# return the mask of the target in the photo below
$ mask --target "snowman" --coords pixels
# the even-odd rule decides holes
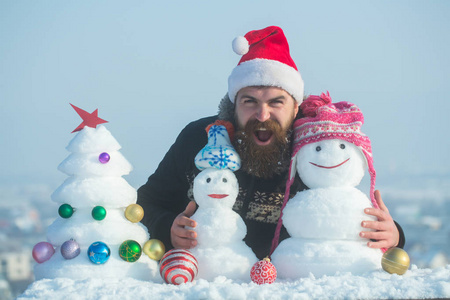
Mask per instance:
[[[361,111],[353,104],[346,102],[332,103],[328,93],[320,96],[310,96],[301,106],[305,118],[297,120],[294,125],[294,146],[290,169],[290,175],[286,189],[285,206],[282,212],[282,221],[291,237],[281,242],[272,254],[272,262],[276,266],[279,278],[295,279],[307,276],[311,273],[315,276],[333,275],[337,272],[348,272],[359,274],[381,268],[382,250],[367,247],[368,240],[360,237],[361,222],[365,220],[376,220],[376,218],[365,214],[364,209],[371,206],[378,207],[373,195],[375,183],[375,172],[373,165],[370,140],[359,130],[364,121]],[[298,193],[288,201],[290,187],[294,179],[296,171],[309,189]],[[368,167],[371,178],[370,199],[356,188]]]
[[[230,127],[230,123],[220,122],[207,128],[208,136],[208,143],[195,158],[196,165],[201,171],[194,180],[193,193],[195,200],[199,207],[191,218],[196,221],[198,225],[191,229],[196,230],[198,245],[190,251],[196,258],[199,266],[198,277],[211,281],[218,276],[224,276],[230,279],[249,282],[250,278],[250,269],[257,260],[256,256],[243,240],[247,231],[245,223],[239,215],[232,209],[239,191],[238,181],[233,172],[240,168],[240,159],[237,153],[231,145],[226,127],[219,124],[225,124]]]

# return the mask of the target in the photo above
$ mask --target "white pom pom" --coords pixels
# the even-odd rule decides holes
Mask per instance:
[[[238,36],[233,40],[232,45],[233,51],[239,55],[243,55],[247,53],[249,49],[249,44],[246,38],[242,36]]]

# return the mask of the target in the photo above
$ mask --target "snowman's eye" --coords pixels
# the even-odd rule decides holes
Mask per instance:
[[[206,181],[208,183],[210,183],[211,182],[211,178],[207,178]]]
[[[343,149],[345,149],[345,144],[340,144],[340,148]]]
[[[227,183],[227,179],[225,178],[224,178],[221,180],[225,183]]]
[[[319,146],[317,146],[316,149],[317,152],[321,151],[321,147]]]

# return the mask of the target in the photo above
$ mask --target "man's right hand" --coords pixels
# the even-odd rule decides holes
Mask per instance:
[[[190,218],[194,213],[196,209],[196,205],[194,201],[190,201],[185,210],[176,217],[172,225],[171,230],[171,241],[174,248],[178,248],[189,249],[195,247],[197,244],[197,233],[193,230],[185,228],[187,226],[194,228],[197,226],[196,222]]]

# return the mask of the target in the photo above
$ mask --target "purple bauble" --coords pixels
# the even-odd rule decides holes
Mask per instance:
[[[103,164],[104,164],[108,163],[110,159],[110,155],[108,153],[104,152],[100,154],[99,157],[99,161]]]
[[[55,252],[53,245],[47,242],[39,242],[33,247],[32,254],[33,257],[37,263],[42,263],[50,259]]]
[[[65,259],[72,259],[76,257],[80,254],[80,247],[78,243],[74,240],[72,239],[63,243],[60,248],[61,254]]]

